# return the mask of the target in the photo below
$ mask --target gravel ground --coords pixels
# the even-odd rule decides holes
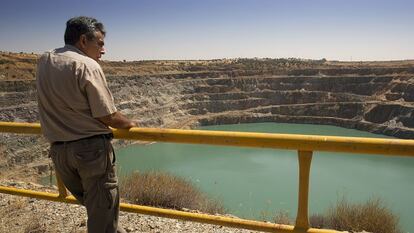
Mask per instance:
[[[85,208],[79,205],[68,204],[23,197],[0,193],[0,233],[87,233],[86,224],[87,218]],[[193,222],[136,214],[132,213],[120,212],[120,224],[128,233],[142,233],[146,232],[157,233],[162,233],[166,232],[171,233],[187,232],[196,233],[253,233],[258,231],[246,230]],[[0,180],[0,185],[4,186],[29,189],[38,191],[53,192],[57,192],[56,187],[52,188],[33,183],[15,181],[11,180]],[[364,231],[362,233],[369,233]]]
[[[85,208],[81,206],[35,199],[4,194],[0,194],[0,233],[10,232],[17,233],[39,233],[43,232],[64,233],[86,233],[86,213]],[[169,232],[173,233],[177,232],[210,232],[219,233],[223,232],[234,233],[245,233],[254,231],[231,228],[206,224],[163,218],[137,214],[120,212],[120,224],[124,227],[127,232],[135,233],[142,232]],[[39,191],[56,192],[56,190],[33,183],[29,183],[0,180],[0,185],[37,190]]]

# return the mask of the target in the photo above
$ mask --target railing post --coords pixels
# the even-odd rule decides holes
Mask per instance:
[[[308,208],[309,188],[310,168],[312,157],[313,151],[298,151],[299,167],[299,184],[298,205],[298,209],[296,221],[295,228],[302,229],[309,229]]]
[[[56,173],[56,177],[59,194],[59,197],[62,198],[66,198],[68,196],[66,187],[65,186],[63,183],[63,182],[57,172]]]

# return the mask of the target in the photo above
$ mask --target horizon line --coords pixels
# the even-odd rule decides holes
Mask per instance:
[[[318,61],[325,60],[331,62],[389,62],[399,62],[404,61],[408,62],[410,61],[414,61],[414,58],[396,59],[390,59],[368,60],[352,60],[354,59],[347,60],[331,59],[323,58],[317,59],[313,58],[291,57],[223,57],[219,58],[203,58],[181,59],[175,58],[167,59],[158,59],[146,58],[134,60],[124,59],[114,59],[112,60],[102,59],[99,61],[106,62],[128,62],[151,61],[203,61],[226,60],[237,60],[241,59],[260,60],[273,60],[282,59],[291,60],[314,61]],[[26,52],[22,51],[18,52],[12,51],[6,51],[0,50],[0,53],[35,55],[39,56],[44,53],[30,52]]]

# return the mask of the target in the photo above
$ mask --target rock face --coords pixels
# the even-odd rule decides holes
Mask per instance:
[[[224,77],[211,79],[193,80],[191,87],[186,88],[186,100],[191,100],[181,108],[186,109],[190,114],[198,117],[201,124],[219,124],[249,122],[263,122],[267,121],[276,122],[328,124],[357,129],[403,138],[414,138],[413,124],[414,118],[412,94],[414,89],[413,78],[405,76],[304,76],[297,77],[285,76],[251,76],[249,77]]]
[[[409,66],[401,68],[387,68],[307,69],[288,71],[286,75],[275,75],[254,71],[223,71],[131,76],[108,76],[109,87],[113,93],[118,109],[130,117],[139,121],[143,127],[157,127],[176,128],[191,127],[199,125],[265,122],[274,122],[327,124],[356,129],[408,139],[414,139],[414,69]],[[13,169],[21,173],[27,169],[43,173],[48,162],[47,155],[48,144],[42,137],[0,134],[0,172]],[[31,122],[38,122],[38,113],[36,99],[35,80],[1,80],[0,85],[0,121]]]

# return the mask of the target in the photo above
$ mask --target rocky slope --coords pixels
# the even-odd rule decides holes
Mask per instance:
[[[140,122],[142,127],[157,127],[180,128],[201,125],[255,122],[277,122],[327,124],[363,130],[403,138],[414,138],[414,61],[350,63],[293,59],[229,59],[207,61],[176,61],[106,62],[102,64],[107,74],[108,83],[116,102],[117,108],[130,117]],[[0,121],[31,122],[38,122],[38,112],[36,104],[36,89],[34,75],[35,55],[2,54],[0,58],[0,109]],[[0,134],[0,173],[6,177],[23,176],[32,177],[33,173],[45,174],[49,169],[49,161],[47,157],[47,143],[42,137],[7,134]],[[10,73],[21,74],[21,78],[5,76]],[[118,142],[117,145],[126,144],[131,142]]]

